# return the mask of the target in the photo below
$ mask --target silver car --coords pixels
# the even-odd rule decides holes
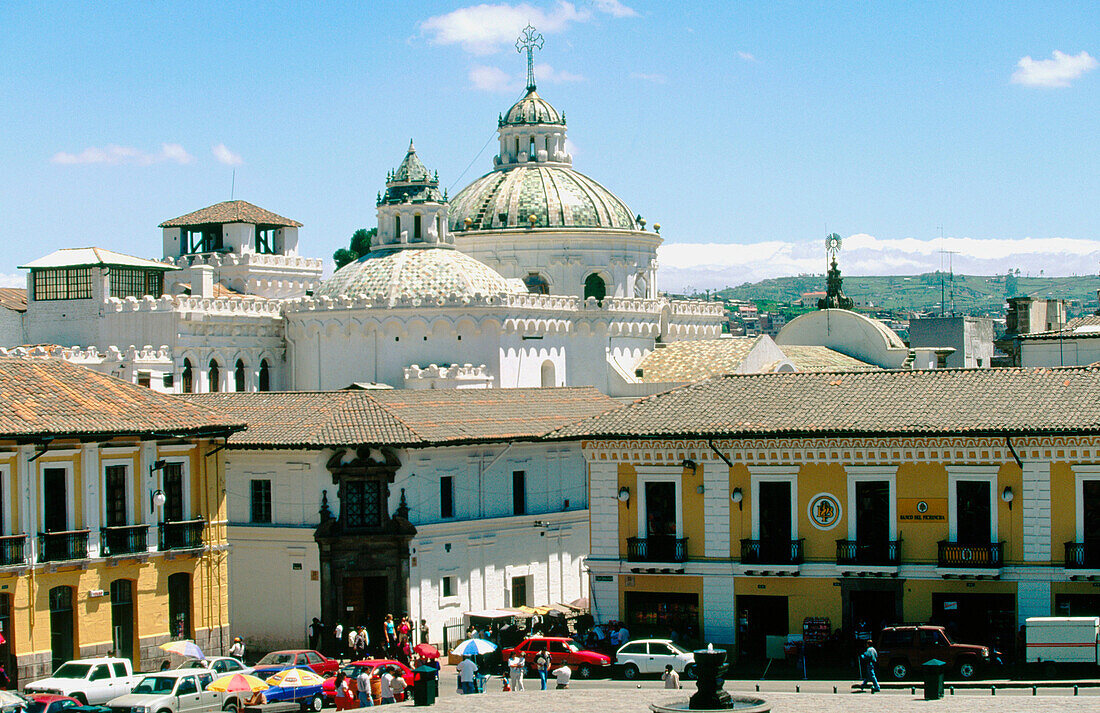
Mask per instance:
[[[111,700],[107,704],[113,713],[211,713],[221,711],[231,711],[235,713],[239,706],[238,694],[205,690],[214,681],[214,674],[208,670],[178,669],[145,675],[131,693]]]
[[[694,653],[669,639],[642,639],[628,642],[619,648],[616,654],[616,664],[623,677],[632,680],[643,674],[660,674],[664,672],[666,665],[672,665],[673,669],[685,679],[693,679],[695,675]]]

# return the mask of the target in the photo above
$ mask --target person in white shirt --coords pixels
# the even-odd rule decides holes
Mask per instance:
[[[357,688],[360,705],[360,707],[373,707],[373,701],[371,687],[370,667],[364,667],[356,679]]]
[[[395,701],[399,699],[404,700],[404,694],[406,687],[406,683],[399,670],[392,666],[389,670],[390,670],[392,677],[390,684],[392,694]]]
[[[678,674],[671,664],[665,666],[665,671],[661,678],[664,680],[664,688],[669,689],[680,689],[680,679]]]
[[[394,677],[390,670],[386,669],[382,675],[380,681],[380,702],[382,705],[395,703],[394,693],[392,688],[392,684]]]
[[[571,670],[568,665],[564,664],[562,666],[552,672],[556,680],[556,689],[567,689],[571,676]]]
[[[338,657],[342,656],[344,644],[343,634],[344,630],[343,626],[339,623],[337,623],[334,628],[333,632],[334,642],[334,656]]]
[[[513,651],[512,656],[508,659],[507,663],[509,670],[510,686],[513,691],[524,691],[524,680],[523,682],[525,664],[525,660],[523,656]]]
[[[235,637],[232,645],[229,650],[230,655],[243,663],[244,651],[244,645],[241,637]]]
[[[457,665],[460,688],[464,694],[471,694],[477,692],[477,688],[476,677],[478,668],[471,657],[466,657]]]

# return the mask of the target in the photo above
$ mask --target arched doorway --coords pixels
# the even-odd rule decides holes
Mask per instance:
[[[117,657],[130,659],[135,665],[133,669],[137,670],[137,663],[134,659],[135,643],[134,637],[135,631],[133,591],[133,581],[126,579],[117,579],[110,583],[112,633],[113,648]]]
[[[50,626],[52,669],[56,670],[61,664],[75,658],[74,633],[75,629],[74,618],[72,588],[64,585],[55,587],[49,590]]]
[[[596,298],[597,302],[602,302],[606,295],[606,285],[602,277],[596,273],[592,273],[585,279],[584,286],[584,297],[586,300],[590,297]]]
[[[187,573],[176,573],[168,576],[169,622],[169,636],[174,639],[192,639],[191,604],[191,576]]]
[[[548,359],[543,362],[541,369],[541,385],[543,388],[556,386],[556,371],[554,363]]]

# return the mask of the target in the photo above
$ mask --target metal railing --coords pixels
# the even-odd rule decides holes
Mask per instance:
[[[998,569],[1003,566],[1003,542],[993,543],[976,543],[972,544],[944,541],[938,541],[938,567],[985,568]]]
[[[101,549],[104,556],[113,556],[143,552],[147,552],[148,526],[143,524],[128,526],[111,526],[101,528]]]
[[[901,540],[871,542],[856,540],[836,540],[836,561],[838,565],[893,566],[897,566],[900,559]]]
[[[84,559],[88,557],[88,544],[89,530],[74,530],[72,531],[48,532],[39,533],[39,543],[38,562],[49,562]]]
[[[0,537],[0,566],[20,565],[26,563],[26,534],[19,534]]]
[[[1065,552],[1064,567],[1068,569],[1100,569],[1100,543],[1088,542],[1072,542],[1065,542]]]
[[[194,549],[203,547],[202,537],[205,521],[201,518],[194,520],[161,522],[159,528],[159,547],[160,551],[183,549]]]
[[[796,565],[803,563],[804,539],[790,540],[763,540],[741,539],[741,564],[791,564]]]
[[[627,560],[633,562],[668,562],[681,563],[687,560],[687,538],[678,538],[670,536],[656,536],[658,537],[640,538],[627,538]]]

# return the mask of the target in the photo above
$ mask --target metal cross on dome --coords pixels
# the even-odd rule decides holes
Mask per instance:
[[[516,46],[517,52],[522,53],[525,49],[527,53],[527,90],[532,92],[536,87],[533,65],[533,52],[536,48],[540,50],[543,48],[544,40],[543,36],[535,30],[535,28],[529,24],[523,29],[522,33],[516,42]]]

